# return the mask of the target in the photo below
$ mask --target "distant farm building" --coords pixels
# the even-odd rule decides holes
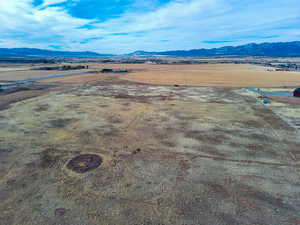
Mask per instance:
[[[102,71],[100,72],[105,73],[113,73],[115,71],[112,69],[102,69]]]
[[[300,97],[300,88],[296,88],[298,89],[295,89],[293,94],[295,98],[296,97]]]
[[[109,69],[105,68],[104,70],[103,68],[101,72],[104,73],[126,73],[129,71],[126,69]]]

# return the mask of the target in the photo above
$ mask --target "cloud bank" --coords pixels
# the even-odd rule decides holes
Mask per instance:
[[[122,0],[104,1],[90,0],[46,0],[42,1],[32,0],[0,0],[0,47],[10,48],[15,47],[30,47],[79,51],[83,50],[96,51],[102,53],[126,53],[138,50],[155,51],[183,49],[190,49],[206,47],[218,47],[226,45],[237,45],[252,42],[291,41],[300,39],[300,5],[297,0],[246,0],[242,1],[234,0],[175,0],[171,1],[161,0]]]

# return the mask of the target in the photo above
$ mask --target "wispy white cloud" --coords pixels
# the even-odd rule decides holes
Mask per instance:
[[[67,1],[69,0],[44,0],[44,1],[42,5],[43,7],[57,4],[62,3]]]
[[[17,43],[23,43],[24,46],[31,46],[39,43],[44,45],[45,47],[53,42],[58,41],[65,45],[64,39],[76,32],[77,28],[91,22],[92,21],[73,17],[70,15],[63,9],[59,7],[52,7],[41,9],[33,7],[31,0],[22,0],[6,2],[2,0],[1,1],[0,14],[0,32],[1,34],[0,39],[5,40],[9,39],[13,40]],[[6,44],[2,41],[2,45]]]
[[[83,19],[72,16],[67,9],[55,4],[66,2],[66,0],[45,0],[41,6],[33,7],[33,0],[0,0],[0,34],[0,47],[37,47],[62,46],[62,49],[79,50],[91,50],[102,52],[123,53],[141,49],[146,50],[167,50],[222,46],[228,42],[234,45],[255,41],[259,42],[270,41],[289,41],[299,39],[300,31],[300,6],[297,0],[247,0],[243,1],[233,0],[174,0],[160,7],[146,6],[152,11],[144,11],[140,9],[138,11],[128,10],[117,17],[113,17],[101,23],[96,19]],[[98,9],[100,14],[102,9]]]

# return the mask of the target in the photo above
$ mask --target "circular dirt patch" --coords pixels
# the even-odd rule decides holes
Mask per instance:
[[[99,155],[91,154],[84,154],[75,157],[68,162],[67,167],[68,169],[72,170],[77,173],[84,173],[94,169],[98,167],[102,164],[103,160],[102,159]]]

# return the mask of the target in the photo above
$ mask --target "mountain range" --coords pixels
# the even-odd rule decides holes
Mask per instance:
[[[101,54],[94,52],[87,52],[89,51],[84,52],[80,52],[62,51],[57,51],[47,50],[32,48],[0,48],[0,57],[3,58],[11,58],[22,57],[43,58],[51,58],[55,57],[62,58],[87,58],[102,57],[106,57],[111,56],[113,55],[107,54]]]
[[[201,57],[234,56],[256,56],[279,57],[300,57],[300,41],[295,41],[293,42],[264,43],[260,44],[252,43],[244,45],[236,46],[227,46],[219,48],[205,49],[181,50],[174,51],[154,52],[137,51],[129,55],[132,56],[162,56],[185,57]]]
[[[118,55],[118,56],[141,57],[169,56],[172,57],[208,57],[241,56],[255,56],[278,57],[300,57],[300,41],[296,41],[292,42],[263,43],[259,44],[253,43],[237,46],[227,46],[218,48],[204,49],[181,50],[171,51],[155,52],[137,51],[129,54],[123,55]],[[29,57],[40,58],[52,58],[56,57],[61,58],[85,58],[108,57],[116,56],[111,54],[102,54],[94,52],[82,52],[60,51],[45,50],[41,49],[29,48],[0,48],[0,57],[3,58]]]

